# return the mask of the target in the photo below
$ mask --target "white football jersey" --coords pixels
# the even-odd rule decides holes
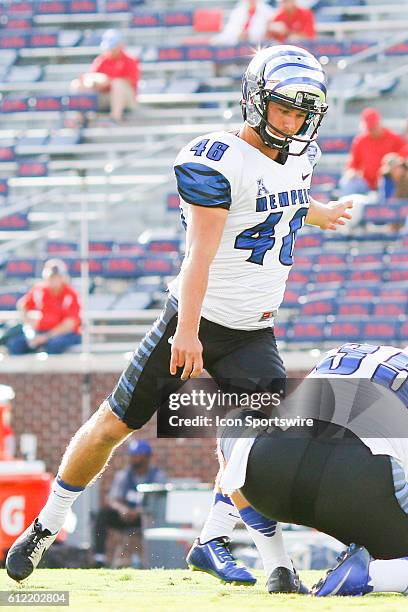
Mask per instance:
[[[408,352],[392,346],[378,346],[349,343],[328,352],[291,395],[286,398],[278,408],[273,411],[273,415],[280,418],[307,417],[316,418],[345,427],[358,436],[374,455],[385,455],[394,457],[403,468],[408,478]],[[250,450],[255,439],[255,433],[254,437],[246,437],[234,440],[234,447],[228,464],[221,479],[221,488],[227,494],[242,487],[245,481],[246,468]],[[319,388],[312,383],[315,378],[325,379],[325,385]]]
[[[210,268],[208,286],[202,307],[202,315],[209,320],[230,328],[249,330],[271,326],[284,296],[286,281],[293,262],[293,251],[297,232],[304,223],[309,205],[309,192],[313,169],[320,155],[320,150],[316,144],[311,144],[303,156],[289,156],[284,165],[272,160],[233,133],[222,131],[199,136],[181,150],[175,161],[175,171],[181,202],[181,216],[188,228],[191,205],[225,207],[229,212],[220,245]],[[170,293],[178,298],[179,276],[169,284]]]

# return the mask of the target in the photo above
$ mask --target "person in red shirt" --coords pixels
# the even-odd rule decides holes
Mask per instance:
[[[278,0],[279,8],[269,22],[268,27],[268,37],[282,43],[286,43],[308,39],[313,39],[316,37],[314,16],[312,11],[307,8],[302,8],[297,5],[296,0]]]
[[[63,261],[56,259],[51,259],[44,263],[42,274],[43,280],[35,284],[30,291],[20,299],[17,306],[22,318],[24,325],[20,332],[9,339],[7,346],[10,354],[17,355],[38,351],[42,351],[52,354],[62,353],[70,347],[81,342],[80,325],[80,306],[77,292],[68,284],[67,269]]]
[[[138,60],[124,50],[123,40],[119,31],[110,29],[103,34],[101,45],[102,54],[95,58],[90,68],[90,72],[84,74],[72,82],[71,89],[76,92],[96,92],[100,94],[100,109],[110,108],[110,115],[113,122],[120,123],[123,117],[123,113],[127,109],[131,110],[135,108],[138,83],[140,75],[140,65]]]
[[[406,145],[406,141],[402,136],[383,126],[380,113],[375,108],[366,108],[361,115],[361,124],[362,132],[353,139],[347,164],[347,169],[340,182],[341,195],[345,196],[354,193],[366,193],[377,190],[381,165],[384,156],[390,153],[399,153]]]

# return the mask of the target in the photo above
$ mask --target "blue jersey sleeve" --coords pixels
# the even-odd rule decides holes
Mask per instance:
[[[188,162],[175,166],[175,172],[178,190],[181,198],[187,203],[207,207],[220,207],[228,210],[231,205],[231,186],[229,180],[223,175],[216,170],[208,166],[201,164],[192,162]]]

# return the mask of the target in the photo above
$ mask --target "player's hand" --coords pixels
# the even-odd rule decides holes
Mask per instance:
[[[177,368],[184,368],[181,376],[181,380],[185,380],[198,377],[201,373],[203,369],[203,360],[202,356],[203,348],[198,336],[181,331],[176,331],[172,342],[171,349],[170,372],[174,376],[177,372]]]
[[[352,217],[350,210],[353,206],[353,202],[351,200],[338,202],[336,201],[329,202],[327,205],[327,217],[326,221],[321,226],[322,229],[336,230],[340,226],[344,226]]]

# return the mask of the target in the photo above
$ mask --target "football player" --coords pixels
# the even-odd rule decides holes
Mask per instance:
[[[247,525],[261,556],[267,555],[266,526],[271,531],[276,520],[308,526],[333,536],[349,547],[340,557],[338,565],[313,587],[312,591],[315,596],[340,595],[363,595],[368,593],[393,591],[408,594],[408,351],[390,346],[374,346],[362,344],[347,344],[326,354],[316,367],[292,394],[288,394],[274,414],[277,418],[310,418],[310,424],[260,427],[255,435],[250,425],[225,429],[219,441],[220,463],[226,462],[220,481],[221,490],[231,496],[243,520]],[[245,423],[247,417],[260,419],[259,411],[238,411]]]
[[[186,228],[186,255],[179,275],[169,286],[169,298],[162,313],[140,344],[111,394],[74,436],[64,455],[48,501],[37,519],[15,542],[7,556],[7,572],[17,581],[29,576],[62,527],[70,507],[81,493],[103,470],[113,450],[135,430],[147,423],[160,405],[190,377],[198,377],[204,366],[222,389],[281,391],[284,385],[285,369],[276,346],[273,323],[284,294],[286,280],[292,265],[296,234],[305,222],[333,231],[350,218],[351,202],[321,204],[309,196],[311,177],[320,153],[315,141],[318,128],[327,110],[325,76],[320,63],[308,52],[295,46],[275,46],[257,52],[243,77],[242,104],[244,123],[237,133],[222,131],[207,134],[195,139],[182,149],[175,162],[175,173],[181,201],[182,218]],[[218,493],[209,519],[191,556],[197,569],[209,569],[223,581],[251,583],[256,580],[246,569],[238,566],[230,553],[227,540],[238,518],[227,498]],[[276,559],[282,565],[282,549],[277,540]],[[290,560],[286,559],[287,571],[292,572]]]

